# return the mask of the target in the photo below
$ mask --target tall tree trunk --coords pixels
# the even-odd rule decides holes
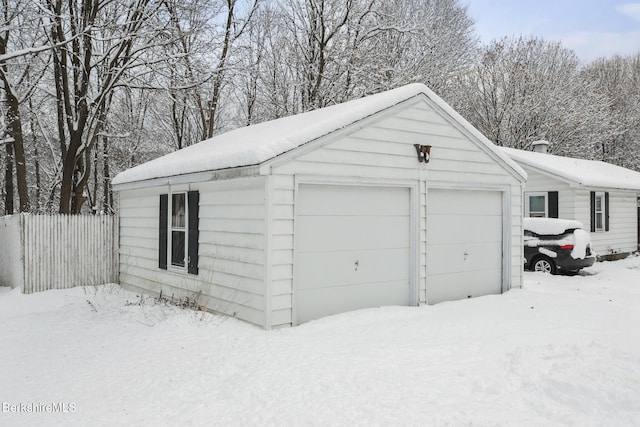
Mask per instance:
[[[102,136],[103,164],[103,213],[110,213],[113,209],[112,196],[110,178],[110,172],[109,168],[110,158],[108,148],[108,140],[107,136]]]
[[[78,181],[78,165],[77,152],[80,145],[80,136],[76,131],[70,134],[70,142],[63,160],[62,171],[62,176],[60,192],[60,196],[59,213],[64,214],[69,214],[76,209],[74,205],[72,209],[72,203],[73,196],[76,192]],[[74,199],[76,204],[79,201]]]
[[[204,134],[202,139],[207,139],[213,136],[215,121],[223,80],[224,82],[225,67],[231,41],[234,11],[236,0],[227,0],[227,17],[225,27],[225,36],[223,42],[223,46],[217,70],[214,81],[212,96],[208,104],[207,115],[207,121]]]
[[[27,180],[26,158],[24,148],[22,126],[20,114],[20,102],[16,93],[8,76],[8,68],[6,63],[2,63],[0,67],[0,79],[3,84],[5,96],[4,100],[6,105],[5,120],[8,135],[13,139],[12,148],[12,156],[15,161],[16,180],[20,204],[20,212],[28,212],[30,208]],[[0,37],[0,54],[6,54],[8,34],[4,37]]]
[[[27,170],[26,159],[23,140],[22,125],[19,113],[19,101],[11,91],[7,91],[7,101],[8,106],[7,119],[11,135],[13,138],[13,150],[15,158],[16,170],[16,178],[18,193],[20,201],[20,212],[28,212],[30,209],[30,205],[27,181]]]
[[[5,215],[10,215],[14,213],[14,198],[13,175],[13,166],[14,162],[13,149],[13,145],[10,143],[6,143],[5,146],[6,151],[5,174]]]
[[[99,153],[98,147],[96,147],[94,151],[93,160],[93,196],[91,209],[94,214],[98,212],[98,195],[99,177],[98,173]]]
[[[31,135],[33,146],[34,167],[35,179],[35,190],[34,197],[32,201],[32,210],[39,211],[41,206],[40,202],[41,194],[41,179],[39,155],[38,144],[38,140],[36,130],[36,124],[34,115],[33,111],[33,107],[31,98],[29,98],[29,110],[31,111],[30,116],[29,122]]]

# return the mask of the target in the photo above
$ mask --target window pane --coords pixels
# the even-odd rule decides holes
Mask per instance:
[[[543,218],[545,217],[545,213],[543,212],[537,212],[539,213],[534,212],[530,212],[530,217],[533,218]]]
[[[603,225],[603,214],[601,213],[596,213],[596,229],[600,230],[604,228]]]
[[[595,209],[597,211],[602,211],[602,196],[596,196],[595,203],[596,204]]]
[[[172,227],[185,228],[185,194],[183,193],[181,194],[172,194]]]
[[[544,213],[546,211],[545,202],[545,197],[543,196],[530,196],[529,198],[529,202],[530,212],[536,212],[540,213],[540,212]]]
[[[184,267],[185,263],[185,231],[172,231],[172,240],[171,257],[171,261],[172,265]]]

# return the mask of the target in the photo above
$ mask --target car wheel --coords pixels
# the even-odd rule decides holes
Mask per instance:
[[[556,274],[557,268],[553,260],[547,257],[542,256],[535,259],[532,264],[532,270],[538,272],[542,272],[547,273]]]

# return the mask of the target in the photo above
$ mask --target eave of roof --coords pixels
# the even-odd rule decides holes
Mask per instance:
[[[584,188],[611,189],[640,191],[640,173],[623,167],[600,161],[587,160],[536,152],[527,151],[503,147],[499,148],[516,162],[576,187]]]
[[[234,130],[124,171],[117,175],[112,182],[116,191],[131,187],[130,183],[139,182],[141,186],[150,186],[162,182],[175,181],[177,176],[182,181],[193,179],[204,179],[206,174],[216,172],[211,179],[222,178],[227,175],[234,176],[233,170],[238,168],[255,174],[258,166],[294,150],[342,130],[350,128],[359,122],[412,100],[422,97],[430,101],[453,120],[463,130],[482,145],[515,176],[523,182],[526,178],[526,172],[502,152],[439,97],[423,84],[411,84],[399,88],[340,104]]]

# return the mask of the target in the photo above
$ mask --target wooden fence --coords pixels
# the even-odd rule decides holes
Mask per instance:
[[[21,287],[23,293],[30,293],[48,290],[117,282],[118,278],[118,226],[117,217],[98,215],[94,216],[82,215],[73,216],[59,215],[37,215],[23,214],[18,216],[18,236],[10,226],[13,238],[4,239],[0,227],[0,239],[15,247],[9,248],[16,255],[7,270],[14,271],[13,277],[18,278],[19,283],[7,283],[12,287]],[[0,260],[0,270],[4,267]]]

